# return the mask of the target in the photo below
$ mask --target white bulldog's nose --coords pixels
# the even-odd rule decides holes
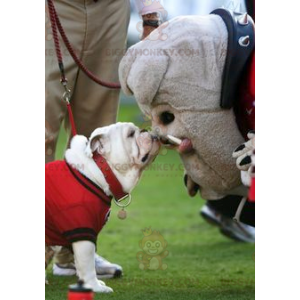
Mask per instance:
[[[143,131],[138,138],[138,142],[139,146],[147,150],[149,148],[151,148],[152,142],[152,135],[147,131]]]

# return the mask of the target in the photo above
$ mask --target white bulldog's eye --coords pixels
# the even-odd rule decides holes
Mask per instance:
[[[175,118],[174,114],[167,111],[166,111],[162,113],[159,118],[160,118],[160,121],[165,125],[167,125],[173,122]]]
[[[133,138],[135,134],[135,130],[131,130],[130,132],[129,130],[128,138]]]

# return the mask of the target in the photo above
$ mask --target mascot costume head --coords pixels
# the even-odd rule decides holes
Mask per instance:
[[[251,34],[242,35],[240,31],[252,24],[252,19],[240,14],[237,16],[226,10],[218,10],[207,16],[183,16],[172,19],[164,29],[165,40],[145,40],[131,47],[121,62],[119,72],[122,88],[127,95],[134,95],[141,110],[146,114],[151,116],[153,128],[158,131],[160,135],[172,135],[179,138],[190,140],[193,146],[191,151],[180,153],[187,174],[195,184],[199,185],[202,197],[209,200],[219,199],[229,194],[241,194],[245,193],[241,187],[240,173],[232,156],[233,150],[244,141],[237,125],[235,115],[231,104],[233,100],[232,89],[226,91],[226,87],[236,84],[237,76],[231,76],[230,68],[242,67],[247,58],[239,59],[239,51],[253,51],[247,49],[253,43]]]

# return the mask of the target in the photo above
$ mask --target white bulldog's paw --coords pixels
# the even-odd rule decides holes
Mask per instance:
[[[98,279],[96,283],[95,281],[95,283],[91,285],[92,288],[95,293],[109,293],[113,292],[113,289],[105,285],[106,284],[102,281],[98,281]]]
[[[101,280],[98,280],[99,284],[102,284],[100,285],[106,286],[105,282]]]

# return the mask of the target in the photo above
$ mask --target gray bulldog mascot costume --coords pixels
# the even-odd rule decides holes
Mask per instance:
[[[225,9],[218,9],[206,16],[181,16],[170,20],[164,28],[163,33],[166,39],[149,38],[131,47],[121,61],[119,72],[122,88],[127,95],[134,95],[141,110],[146,114],[151,116],[153,129],[162,137],[169,135],[179,138],[183,142],[177,149],[184,165],[186,174],[185,181],[190,196],[194,196],[199,189],[202,198],[217,203],[221,207],[230,206],[229,218],[233,216],[243,196],[247,196],[248,191],[241,181],[240,172],[232,155],[233,151],[241,144],[245,142],[245,138],[238,125],[235,106],[240,80],[253,52],[254,46],[254,24],[252,18],[246,14],[237,14]],[[244,207],[244,211],[248,211],[241,220],[246,223],[253,225],[254,210],[250,208],[251,212],[249,217],[248,202]],[[152,32],[154,38],[156,30]]]

